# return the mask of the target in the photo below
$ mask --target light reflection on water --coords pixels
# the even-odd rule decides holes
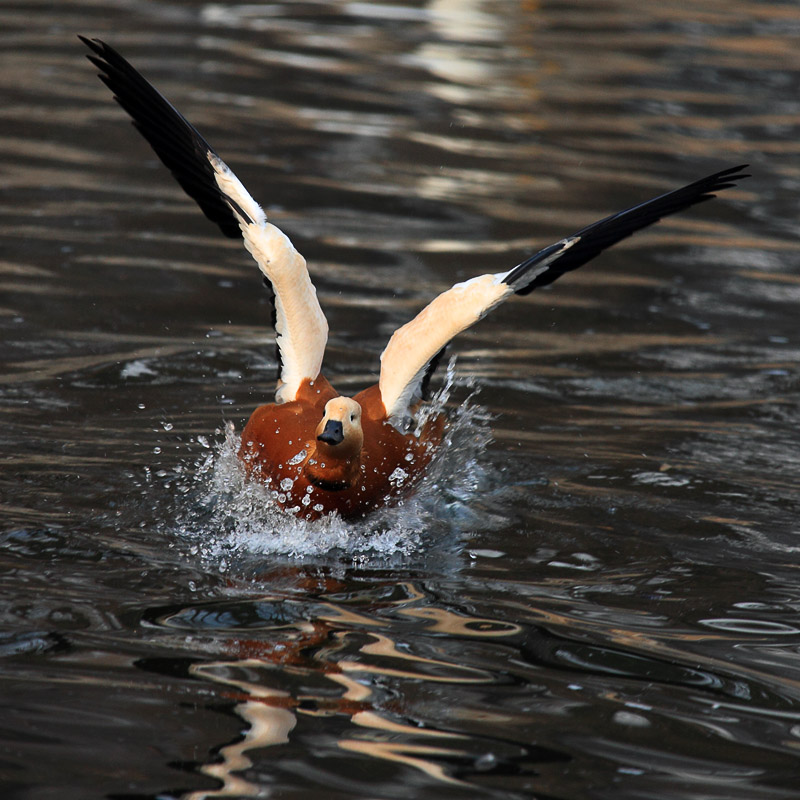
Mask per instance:
[[[0,86],[0,328],[4,340],[0,376],[2,547],[0,551],[0,700],[7,733],[8,796],[181,796],[426,797],[795,798],[800,740],[800,597],[797,590],[798,416],[798,16],[791,4],[742,2],[551,4],[512,0],[422,3],[220,4],[189,1],[101,4],[72,1],[3,5]],[[462,415],[435,488],[394,518],[319,531],[284,527],[237,493],[213,504],[200,465],[273,389],[275,367],[267,302],[239,245],[219,238],[141,143],[85,63],[74,33],[100,36],[121,49],[196,123],[307,257],[333,332],[325,370],[341,389],[354,392],[372,380],[386,338],[437,292],[476,273],[507,269],[529,250],[603,215],[718,168],[750,160],[754,177],[739,189],[630,240],[556,286],[504,307],[460,338],[458,374],[476,380],[488,423]],[[218,454],[209,473],[233,481],[231,464]],[[470,392],[458,386],[450,402],[455,410]]]

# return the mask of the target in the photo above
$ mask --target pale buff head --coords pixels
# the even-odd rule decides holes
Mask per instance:
[[[324,415],[316,429],[317,449],[325,451],[339,458],[351,458],[359,453],[363,444],[363,433],[361,424],[362,408],[354,399],[340,396],[328,401],[325,407]]]

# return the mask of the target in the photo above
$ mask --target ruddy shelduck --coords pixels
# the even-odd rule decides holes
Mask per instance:
[[[449,341],[512,295],[526,295],[579,267],[619,241],[666,216],[709,199],[746,176],[741,166],[724,170],[600,220],[544,248],[506,272],[482,275],[457,284],[437,297],[412,320],[394,332],[382,354],[378,383],[350,398],[340,395],[320,372],[329,329],[303,258],[283,232],[267,221],[266,214],[199,132],[126,60],[105,42],[80,37],[92,52],[87,57],[101,71],[99,76],[181,186],[227,237],[242,238],[274,295],[274,322],[280,366],[275,402],[256,408],[243,431],[239,455],[249,477],[269,484],[280,506],[309,520],[334,511],[344,517],[359,517],[379,507],[398,503],[422,476],[442,436],[444,420],[435,414],[421,425],[408,425],[419,409],[432,370]]]

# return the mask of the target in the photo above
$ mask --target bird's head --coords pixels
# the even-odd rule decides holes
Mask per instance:
[[[353,399],[340,396],[328,401],[325,407],[324,415],[316,429],[317,451],[338,458],[352,458],[360,453],[363,443],[363,432],[361,424],[362,410],[360,405]]]

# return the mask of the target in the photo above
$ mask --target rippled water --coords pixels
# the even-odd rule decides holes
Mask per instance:
[[[791,2],[460,2],[218,4],[183,1],[14,0],[0,4],[0,330],[0,464],[0,684],[3,798],[459,797],[795,799],[800,775],[800,445],[798,197],[800,193],[800,13]],[[230,449],[249,412],[273,392],[275,367],[267,299],[247,255],[208,224],[139,139],[85,60],[76,33],[101,37],[120,49],[196,124],[308,258],[332,332],[325,373],[345,392],[371,383],[386,338],[439,290],[476,273],[508,269],[526,253],[613,211],[727,166],[749,161],[753,178],[720,198],[638,235],[550,288],[509,303],[457,340],[459,382],[449,400],[457,434],[432,481],[408,507],[357,526],[294,526],[266,517],[237,484]]]

